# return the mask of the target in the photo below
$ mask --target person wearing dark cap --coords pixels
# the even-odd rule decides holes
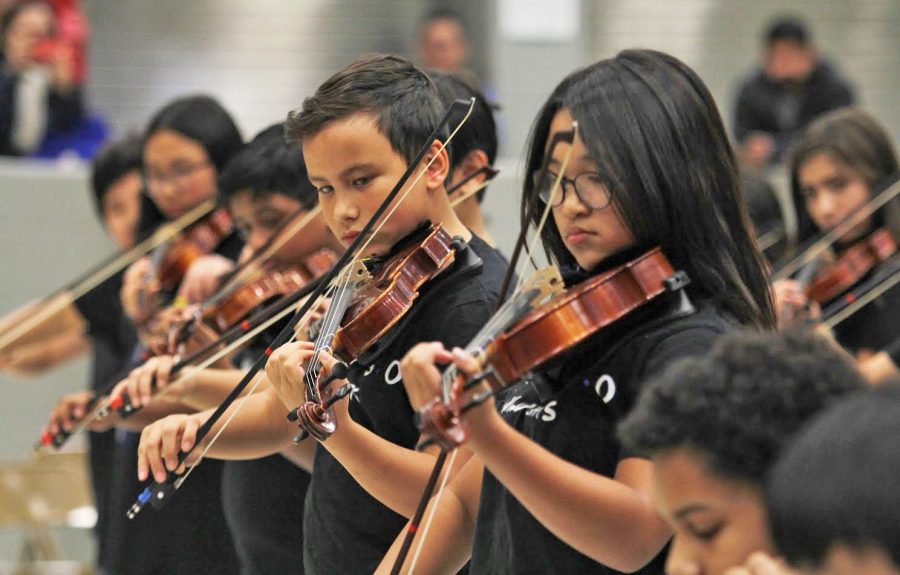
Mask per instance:
[[[741,156],[746,166],[757,170],[780,161],[794,134],[819,115],[854,103],[854,91],[850,84],[826,61],[819,55],[806,24],[797,18],[787,17],[774,20],[768,27],[764,35],[764,66],[744,81],[739,89],[734,112],[733,127]]]

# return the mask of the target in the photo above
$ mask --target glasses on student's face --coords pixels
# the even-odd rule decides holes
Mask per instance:
[[[601,175],[595,172],[584,172],[572,179],[561,177],[560,186],[553,199],[552,207],[556,207],[562,204],[565,199],[565,195],[571,186],[579,200],[586,206],[595,210],[605,209],[610,203],[611,197]],[[558,177],[558,175],[548,170],[535,172],[533,176],[535,190],[540,200],[546,204],[550,199],[551,192]]]
[[[150,170],[145,173],[145,178],[146,184],[149,189],[157,189],[164,184],[168,183],[176,187],[183,187],[190,179],[194,174],[201,170],[211,166],[210,161],[204,161],[189,165],[184,165],[174,168],[170,173],[164,174]]]

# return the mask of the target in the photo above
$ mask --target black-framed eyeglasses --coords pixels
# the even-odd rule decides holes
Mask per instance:
[[[553,199],[552,207],[556,207],[562,204],[570,185],[574,188],[576,195],[585,206],[595,210],[600,210],[609,206],[611,199],[608,187],[601,174],[594,172],[584,172],[572,179],[561,177],[560,188]],[[540,200],[546,204],[550,198],[550,194],[558,176],[558,175],[548,170],[535,172],[533,176],[535,192]]]
[[[145,185],[150,189],[157,188],[166,183],[169,183],[177,187],[181,187],[197,172],[201,170],[213,166],[209,160],[204,161],[182,166],[178,166],[169,173],[164,174],[153,171],[146,171],[144,175]]]

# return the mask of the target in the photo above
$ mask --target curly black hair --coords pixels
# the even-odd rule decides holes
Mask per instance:
[[[838,398],[863,387],[864,383],[851,358],[826,339],[808,332],[793,331],[776,333],[743,332],[731,333],[719,340],[708,356],[681,360],[646,384],[634,409],[619,428],[619,437],[627,449],[645,456],[680,447],[689,447],[703,454],[712,471],[722,476],[761,485],[768,470],[784,445],[805,421]]]
[[[900,436],[900,379],[876,389],[867,391],[847,401],[843,401],[818,417],[798,435],[773,467],[766,487],[767,505],[773,538],[780,553],[793,565],[819,567],[826,561],[829,552],[837,543],[859,549],[882,548],[900,568],[900,492],[896,485],[900,472],[900,452],[897,441]]]

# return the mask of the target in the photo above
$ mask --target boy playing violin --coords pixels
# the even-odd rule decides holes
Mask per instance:
[[[426,285],[404,317],[350,366],[348,379],[353,391],[347,400],[336,403],[338,426],[334,434],[316,446],[313,475],[304,510],[304,565],[307,573],[360,573],[372,571],[409,515],[427,479],[435,455],[412,451],[419,438],[404,387],[400,383],[399,360],[417,341],[443,341],[447,346],[464,345],[489,318],[496,302],[505,265],[499,253],[465,228],[451,207],[444,184],[448,176],[449,158],[439,141],[425,141],[439,122],[442,106],[430,79],[410,63],[395,56],[375,56],[358,61],[326,81],[300,109],[290,114],[285,128],[289,138],[302,144],[310,181],[316,186],[325,222],[344,245],[351,244],[422,147],[429,147],[421,166],[416,166],[406,199],[395,200],[396,210],[372,237],[362,256],[389,256],[396,245],[427,223],[441,224],[448,233],[468,242],[456,252],[454,264]],[[207,455],[222,458],[251,458],[273,453],[289,445],[299,429],[284,416],[305,401],[302,366],[314,353],[312,344],[301,342],[283,346],[272,354],[266,376],[275,384],[271,390],[250,396]],[[141,442],[139,475],[162,481],[176,467],[178,451],[192,448],[197,429],[209,413],[172,417],[145,428]],[[401,495],[383,505],[371,496],[391,491]],[[323,352],[326,375],[332,358]],[[360,486],[361,477],[378,479]]]

